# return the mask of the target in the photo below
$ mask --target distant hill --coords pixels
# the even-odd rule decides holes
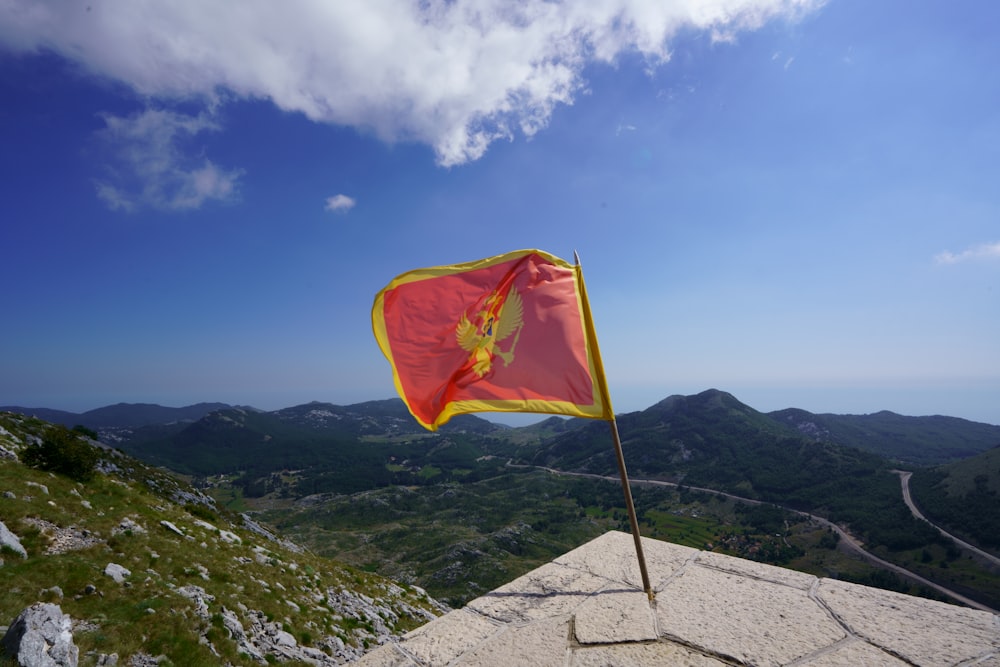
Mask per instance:
[[[166,407],[154,404],[139,404],[120,403],[81,413],[81,424],[94,429],[109,427],[136,427],[175,422],[187,422],[194,421],[218,410],[229,409],[233,406],[223,403],[201,403],[178,408]]]
[[[79,413],[43,408],[27,408],[16,406],[0,406],[0,411],[12,412],[36,417],[49,422],[69,426],[82,425],[95,430],[107,428],[120,429],[194,421],[212,412],[233,407],[224,403],[201,403],[178,408],[166,407],[155,404],[135,403],[119,403]]]
[[[748,497],[785,502],[804,509],[818,506],[831,490],[830,486],[847,478],[860,479],[886,469],[886,460],[874,454],[828,442],[818,442],[805,438],[796,430],[742,403],[730,394],[713,389],[691,396],[672,396],[643,411],[618,416],[618,425],[629,472],[636,477],[650,477],[730,491]],[[615,474],[616,466],[606,423],[593,423],[550,439],[538,451],[532,462],[554,468],[602,474]]]
[[[753,418],[762,431],[787,434],[791,431],[818,442],[827,442],[872,452],[911,466],[935,465],[970,457],[1000,445],[1000,426],[940,415],[912,417],[885,411],[864,415],[815,414],[795,407],[762,414],[721,391],[708,390],[718,403],[730,402],[730,408]],[[313,402],[268,413],[249,407],[217,403],[203,403],[177,408],[141,403],[121,403],[80,413],[44,408],[4,407],[0,410],[35,416],[50,422],[68,426],[83,425],[100,433],[107,441],[123,446],[133,443],[170,440],[189,425],[217,411],[238,409],[246,413],[274,414],[287,424],[355,437],[395,431],[398,435],[427,433],[419,428],[399,398],[343,406]],[[588,420],[553,417],[528,427],[510,428],[470,415],[460,415],[444,427],[443,431],[495,435],[505,430],[510,439],[521,444],[536,442],[583,428],[603,428]],[[687,397],[671,396],[644,411],[620,415],[619,425],[633,424],[641,430],[648,429],[657,414],[684,402]],[[367,421],[353,418],[365,414]]]
[[[0,406],[0,412],[9,412],[37,418],[50,423],[60,424],[66,426],[73,426],[81,423],[79,420],[79,413],[47,408],[32,408],[20,406]]]
[[[940,416],[911,417],[885,411],[867,415],[814,414],[800,409],[791,408],[784,410],[768,413],[773,419],[796,429],[802,434],[819,441],[832,442],[873,452],[912,465],[933,465],[973,456],[1000,444],[1000,426],[974,422],[954,417]]]
[[[242,473],[249,493],[258,494],[265,490],[254,482],[277,471],[288,470],[306,471],[300,479],[302,493],[327,491],[354,492],[406,481],[406,469],[386,465],[392,456],[402,461],[420,455],[424,463],[473,460],[484,453],[481,449],[462,449],[461,443],[507,429],[472,415],[460,415],[432,435],[413,420],[402,401],[396,399],[345,406],[314,402],[271,412],[258,412],[237,408],[215,411],[192,423],[157,431],[151,427],[133,432],[116,443],[124,450],[149,462],[188,474],[203,476]]]
[[[914,500],[925,516],[959,536],[986,549],[1000,550],[1000,446],[971,458],[930,469],[918,470],[914,473],[910,483]]]

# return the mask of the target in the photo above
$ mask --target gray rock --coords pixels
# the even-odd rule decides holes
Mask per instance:
[[[180,536],[185,536],[184,532],[171,522],[167,520],[162,520],[160,523],[161,526],[174,533]]]
[[[19,555],[23,558],[27,558],[27,554],[18,537],[8,529],[4,523],[0,520],[0,547],[7,547]]]
[[[193,585],[187,585],[177,589],[176,592],[194,603],[195,607],[195,612],[200,619],[207,620],[210,618],[209,611],[209,603],[216,601],[214,596],[207,593],[202,587]]]
[[[59,606],[47,603],[38,603],[24,610],[8,629],[1,642],[6,656],[15,660],[21,667],[77,667],[79,658],[79,650],[73,642],[70,617],[62,613]]]
[[[134,521],[129,517],[125,517],[120,521],[119,525],[112,529],[112,535],[128,534],[135,535],[145,533],[146,531],[144,527]]]
[[[128,663],[128,667],[157,667],[160,663],[160,656],[155,657],[141,651],[131,656]]]
[[[104,570],[104,574],[112,578],[118,584],[124,583],[127,577],[131,576],[131,571],[121,565],[114,563],[108,563]]]

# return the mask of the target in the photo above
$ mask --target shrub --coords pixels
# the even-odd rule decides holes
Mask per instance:
[[[81,439],[80,435],[64,427],[58,426],[50,429],[40,444],[32,444],[22,450],[20,457],[24,464],[37,469],[59,473],[78,481],[87,481],[92,478],[99,458],[99,453],[93,446]]]

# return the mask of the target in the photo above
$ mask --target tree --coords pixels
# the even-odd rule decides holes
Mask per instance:
[[[37,469],[59,473],[78,481],[87,481],[92,478],[99,458],[99,452],[77,433],[61,426],[57,426],[50,429],[40,444],[31,444],[22,451],[20,457],[24,464]]]

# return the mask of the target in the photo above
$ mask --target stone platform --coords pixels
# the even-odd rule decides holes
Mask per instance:
[[[737,665],[805,667],[853,666],[961,666],[1000,667],[1000,615],[814,576],[777,567],[645,538],[642,542],[655,599],[651,604],[643,590],[631,535],[610,532],[404,636],[398,644],[388,644],[367,654],[357,664],[366,667],[476,666],[587,667],[666,665],[705,666]]]

